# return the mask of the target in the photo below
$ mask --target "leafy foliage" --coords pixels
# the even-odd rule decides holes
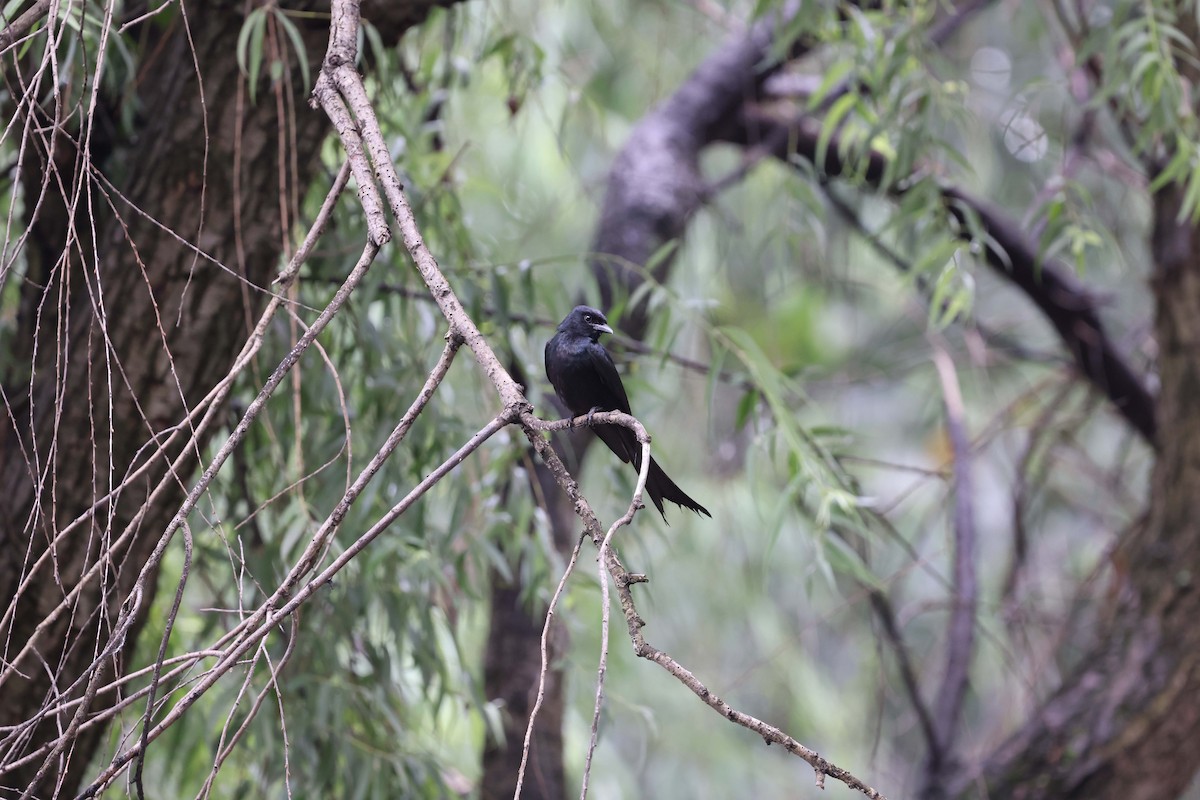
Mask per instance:
[[[1109,537],[1136,515],[1148,456],[1046,360],[1018,353],[1052,347],[1033,314],[977,263],[987,234],[969,213],[960,226],[946,212],[942,183],[970,185],[1015,210],[1035,209],[1043,258],[1065,257],[1099,281],[1123,286],[1140,254],[1121,233],[1129,189],[1102,170],[1058,174],[1078,115],[1102,109],[1133,135],[1116,149],[1163,164],[1138,197],[1173,182],[1188,186],[1182,215],[1200,219],[1200,137],[1186,92],[1196,53],[1180,6],[1117,1],[1108,20],[1069,20],[1079,65],[1099,58],[1103,80],[1078,104],[1048,54],[1054,28],[1031,3],[965,34],[955,48],[934,50],[927,39],[942,4],[919,2],[864,10],[817,2],[780,41],[827,43],[812,92],[777,104],[821,116],[817,163],[764,165],[698,215],[685,240],[668,243],[644,269],[675,257],[673,282],[650,282],[613,311],[646,296],[653,310],[649,355],[626,359],[627,383],[662,460],[717,513],[713,525],[683,519],[664,536],[644,520],[619,543],[630,562],[652,574],[650,612],[669,649],[757,709],[903,786],[919,748],[899,734],[876,740],[845,720],[879,719],[893,733],[913,726],[891,662],[878,652],[862,598],[875,589],[893,594],[911,651],[929,659],[941,644],[950,494],[941,394],[928,363],[926,335],[945,335],[963,373],[980,488],[986,592],[983,647],[970,714],[995,721],[1032,702],[1056,631],[1013,620],[1064,618],[1072,595],[1059,581],[1083,581],[1102,569],[1101,544],[1082,535],[1081,512]],[[596,291],[583,265],[605,172],[628,131],[727,31],[689,6],[633,3],[552,7],[517,1],[441,11],[394,50],[367,24],[363,52],[385,130],[427,241],[471,314],[524,378],[541,415],[553,416],[541,375],[541,347],[564,308]],[[214,692],[165,736],[176,759],[146,763],[163,796],[196,792],[260,695],[264,704],[224,763],[211,796],[440,797],[474,785],[481,740],[500,715],[479,689],[488,574],[515,575],[543,601],[561,568],[521,442],[502,434],[420,502],[265,645],[266,658]],[[443,325],[402,248],[392,244],[285,393],[280,393],[191,522],[197,542],[185,603],[167,657],[203,648],[280,581],[350,481],[416,396],[442,345]],[[778,795],[795,790],[795,765],[751,758],[738,734],[690,726],[692,698],[675,699],[623,653],[615,656],[596,772],[602,796]],[[401,448],[345,519],[331,553],[339,553],[496,412],[482,377],[459,364]],[[366,229],[356,204],[343,199],[328,234],[289,295],[292,317],[276,323],[252,373],[238,387],[234,410],[243,406],[347,271]],[[250,10],[235,49],[252,103],[286,60],[307,58],[289,11],[271,2]],[[599,614],[596,586],[577,580],[566,605],[575,642],[567,669],[589,676]],[[97,10],[70,4],[60,66],[87,86]],[[597,454],[584,477],[584,493],[610,514],[624,502],[632,477]],[[1042,531],[1019,593],[1004,588],[1008,540],[1034,519]],[[986,46],[1005,50],[1017,84],[986,88],[971,74],[971,53]],[[105,91],[126,89],[141,54],[119,35],[109,37]],[[571,770],[579,770],[593,687],[578,679],[567,735]],[[1133,290],[1114,299],[1113,317],[1132,331],[1145,313],[1145,297]],[[312,220],[328,187],[318,182],[303,198],[300,219]],[[704,164],[714,181],[737,166],[726,152]],[[823,167],[832,153],[851,165],[833,186]],[[835,213],[830,197],[847,198],[861,230]],[[3,286],[0,334],[16,302],[12,285]],[[184,564],[174,551],[160,581],[172,586]],[[887,174],[869,189],[866,170],[883,155]],[[160,631],[171,597],[162,595],[149,628]],[[330,142],[322,163],[331,176],[343,157]],[[136,662],[151,663],[159,641],[147,636]],[[723,10],[750,19],[777,4]],[[136,705],[113,737],[128,738],[136,722]],[[1034,134],[1014,147],[1008,134],[1024,124]],[[685,52],[670,46],[685,31],[696,40]]]

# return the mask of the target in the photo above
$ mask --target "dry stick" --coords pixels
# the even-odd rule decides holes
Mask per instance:
[[[788,752],[802,759],[814,769],[818,786],[823,788],[825,775],[830,776],[874,800],[884,800],[884,796],[848,771],[835,765],[775,727],[731,707],[708,689],[689,671],[664,652],[650,645],[639,631],[644,624],[638,613],[628,586],[646,581],[645,575],[627,572],[612,549],[607,552],[607,565],[615,583],[635,655],[657,663],[723,717],[760,735],[768,744],[775,743],[782,745]],[[603,540],[599,524],[589,505],[579,492],[578,486],[548,441],[537,432],[545,430],[559,430],[572,426],[573,420],[546,423],[527,413],[521,416],[522,427],[531,443],[561,488],[574,502],[575,511],[583,520],[594,541],[599,545]],[[594,415],[595,419],[618,423],[622,421],[615,411]]]
[[[629,428],[638,436],[639,441],[644,441],[643,466],[639,473],[639,479],[629,511],[613,525],[609,532],[599,544],[603,551],[611,535],[621,523],[630,521],[635,508],[645,507],[641,498],[645,482],[642,475],[647,472],[649,460],[649,436],[640,422],[633,417],[617,411],[595,413],[548,423],[531,417],[539,430],[556,431],[598,424],[619,424]],[[535,721],[543,701],[545,681],[548,671],[548,651],[547,644],[552,617],[558,600],[575,565],[582,541],[582,537],[576,546],[548,607],[541,640],[541,662],[537,695],[527,725],[514,794],[514,800],[519,800],[522,788]],[[607,654],[607,587],[604,571],[600,575],[604,599],[604,626],[602,633],[601,679],[598,686],[597,717],[599,712],[599,692],[602,687],[605,662],[603,654]],[[584,787],[586,792],[587,772],[594,747],[596,722],[594,717],[593,724],[592,744],[589,748],[585,768]],[[529,424],[522,419],[523,426]],[[599,559],[603,569],[603,559]]]
[[[230,728],[233,724],[236,712],[252,683],[259,658],[266,645],[265,639],[259,643],[253,658],[249,659],[241,684],[234,696],[222,726],[221,731],[215,746],[217,755],[212,768],[197,798],[205,796],[219,771],[220,765],[224,760],[222,755],[225,751]],[[140,744],[139,759],[144,758],[146,745],[144,737]],[[143,728],[143,738],[145,734],[145,728]]]
[[[537,692],[525,733],[521,761],[519,766],[513,800],[519,800],[522,788],[536,718],[544,699],[546,678],[549,664],[548,649],[549,634],[553,616],[559,599],[570,576],[577,562],[585,535],[581,535],[577,541],[563,574],[549,603],[540,642],[541,665]]]
[[[331,120],[347,153],[347,161],[358,185],[358,197],[363,209],[367,224],[369,240],[380,246],[390,241],[391,236],[370,168],[370,164],[363,150],[362,141],[351,117],[338,97],[327,74],[323,70],[316,82],[313,94]]]
[[[175,668],[164,674],[160,682],[168,682],[191,670],[199,660],[210,658],[219,660],[227,654],[227,649],[210,649],[196,651],[167,659],[163,664],[179,664]],[[103,725],[145,696],[150,687],[145,687],[127,696],[108,708],[91,716],[79,726],[77,733],[81,733],[94,727]],[[114,691],[123,685],[153,672],[155,665],[151,665],[121,677],[98,689],[96,695]],[[7,772],[32,762],[55,746],[57,739],[46,743],[39,749],[5,765],[3,770]],[[85,698],[80,697],[63,703],[50,709],[50,713],[57,713],[82,704]],[[29,721],[23,721],[20,725],[10,726],[5,730],[16,730],[29,727]],[[204,678],[205,672],[189,681],[195,682]]]
[[[124,698],[117,703],[92,716],[79,726],[78,733],[106,722],[145,696],[150,691],[150,687],[146,686]],[[180,664],[163,676],[163,680],[171,680],[192,668],[200,658],[220,658],[224,656],[224,650],[199,650],[166,659],[163,664]],[[98,688],[96,696],[117,690],[122,686],[154,671],[154,663],[114,680],[111,684]],[[56,740],[47,742],[35,751],[5,766],[5,770],[17,769],[32,762],[54,748]],[[83,703],[84,698],[78,697],[55,706],[49,710],[49,714],[58,714]],[[5,730],[18,730],[31,727],[27,720],[19,724],[0,729]]]
[[[271,664],[269,654],[267,658],[268,665],[272,667],[270,684],[274,689],[275,697],[279,716],[283,758],[285,792],[288,800],[292,800],[292,773],[290,753],[290,737],[287,729],[286,716],[283,701],[283,692],[278,682],[278,677],[292,656],[298,639],[299,610],[292,614],[293,623],[292,634],[287,647],[277,666]],[[232,741],[229,749],[231,753],[234,744]]]
[[[91,671],[82,700],[66,729],[55,739],[52,747],[32,781],[21,794],[19,800],[29,800],[34,790],[42,781],[51,765],[63,751],[68,743],[74,741],[80,726],[99,688],[99,680],[102,670],[97,667]],[[123,614],[118,617],[114,631],[108,642],[96,659],[96,664],[100,664],[117,653],[124,644],[126,635],[135,618],[134,614]],[[135,606],[141,601],[142,587],[138,584],[126,601],[126,606]]]
[[[608,580],[607,558],[612,538],[618,528],[631,522],[636,511],[644,507],[642,497],[647,479],[650,460],[650,439],[643,427],[639,424],[634,429],[642,446],[641,467],[630,506],[624,515],[612,524],[601,544],[597,558],[602,598],[602,620],[601,643],[595,699],[589,739],[581,785],[580,800],[586,800],[590,776],[590,769],[597,742],[599,721],[603,700],[603,689],[607,668],[610,622],[610,598]]]
[[[127,619],[131,622],[140,605],[146,580],[160,561],[174,535],[195,506],[231,453],[243,440],[251,424],[262,410],[270,396],[317,336],[346,302],[353,290],[365,275],[379,249],[373,244],[367,243],[359,260],[333,298],[310,327],[274,370],[233,431],[208,466],[166,528],[135,582],[118,622],[118,627]],[[86,710],[86,705],[77,714]]]
[[[948,436],[954,455],[955,502],[954,513],[954,567],[952,587],[953,601],[947,632],[946,668],[938,691],[934,719],[938,748],[929,752],[927,785],[937,780],[949,762],[969,677],[969,668],[974,645],[977,586],[974,561],[976,539],[973,518],[970,461],[970,444],[965,427],[963,402],[953,363],[943,347],[935,340],[932,356],[942,386]]]
[[[517,418],[519,410],[505,409],[471,437],[466,443],[428,475],[401,500],[334,560],[329,566],[299,589],[287,603],[266,617],[257,628],[226,649],[224,656],[171,710],[147,736],[147,742],[153,741],[180,718],[188,709],[237,663],[237,659],[272,631],[281,620],[290,615],[337,574],[355,557],[430,489],[492,436]],[[90,786],[77,796],[78,800],[94,797],[106,788],[141,749],[140,743],[118,755]]]
[[[126,481],[98,500],[59,534],[31,569],[16,592],[18,596],[27,588],[36,572],[63,537],[72,529],[89,519],[103,503],[121,491],[126,483],[135,479],[152,466],[158,454],[164,455],[174,438],[185,429],[194,415],[208,404],[206,413],[194,430],[192,440],[187,443],[148,498],[141,509],[111,547],[119,547],[133,535],[145,512],[170,485],[188,459],[194,439],[202,434],[216,418],[216,413],[231,389],[233,382],[261,347],[268,325],[284,299],[278,295],[272,299],[227,375],[191,412],[142,467],[132,473]],[[328,223],[335,203],[348,182],[349,166],[344,163],[305,239],[277,281],[290,283],[306,260]],[[102,565],[98,561],[76,584],[59,605],[44,618],[18,655],[9,660],[7,668],[0,675],[0,686],[5,682],[21,659],[33,647],[43,630],[71,605],[84,586],[96,575]],[[0,620],[0,628],[8,621],[15,608],[15,600]]]
[[[184,538],[184,561],[180,577],[160,642],[159,650],[154,663],[153,677],[149,686],[146,707],[142,723],[142,751],[135,766],[133,781],[139,800],[144,800],[143,771],[144,765],[145,733],[150,724],[154,708],[155,694],[161,678],[161,672],[174,622],[178,614],[191,566],[193,551],[193,539],[189,525],[185,522],[182,527]]]
[[[290,659],[296,647],[298,628],[298,612],[292,614],[290,632],[287,645],[278,665],[271,668],[270,676],[265,686],[258,692],[252,705],[238,729],[217,755],[210,773],[196,799],[208,798],[214,781],[223,764],[251,725],[268,693],[274,688],[278,694],[278,675]],[[247,672],[247,683],[253,675],[255,658]],[[139,759],[144,758],[146,745],[144,741]],[[232,712],[226,720],[232,720]],[[260,653],[264,648],[260,644]],[[266,656],[269,665],[271,659]],[[222,730],[222,739],[226,731]],[[285,762],[287,757],[285,748]]]
[[[621,574],[614,572],[619,595],[636,655],[656,663],[685,685],[699,698],[723,717],[756,733],[768,744],[776,743],[781,745],[790,753],[804,760],[814,769],[817,788],[824,788],[825,776],[830,776],[874,800],[883,800],[884,796],[847,771],[833,764],[774,726],[733,708],[711,691],[689,671],[664,652],[649,644],[639,630],[643,622],[637,614],[627,581],[623,582]]]
[[[163,665],[179,665],[164,675],[162,680],[169,680],[193,667],[197,661],[206,658],[222,658],[226,651],[209,649],[182,654],[165,660]],[[145,687],[122,699],[118,705],[92,716],[79,727],[80,733],[101,721],[106,720],[147,694],[150,687]],[[97,689],[97,696],[117,690],[123,685],[153,672],[155,665],[149,665],[134,672],[116,678],[110,683]],[[6,765],[6,769],[19,767],[34,760],[42,754],[49,751],[54,746],[52,742],[44,745],[37,751],[26,755],[19,761]],[[59,714],[82,703],[82,697],[63,702],[49,709],[49,714]],[[13,732],[28,727],[28,720],[16,725],[0,727],[0,731]]]

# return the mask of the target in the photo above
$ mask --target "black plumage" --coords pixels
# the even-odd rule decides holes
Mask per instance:
[[[546,373],[560,401],[576,416],[595,411],[618,411],[631,414],[630,404],[620,376],[610,355],[598,341],[601,333],[613,334],[603,313],[592,307],[578,305],[563,320],[545,347],[545,361]],[[712,516],[707,510],[681,490],[651,457],[645,490],[665,520],[663,500],[667,500],[706,516]],[[622,426],[603,424],[592,427],[596,434],[623,462],[630,463],[640,472],[641,460],[641,447],[634,432]]]

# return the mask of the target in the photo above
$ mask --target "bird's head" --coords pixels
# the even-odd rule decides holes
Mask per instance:
[[[577,335],[585,336],[596,342],[602,333],[612,334],[613,330],[608,324],[605,315],[595,308],[581,305],[574,308],[558,327],[558,331],[565,331]]]

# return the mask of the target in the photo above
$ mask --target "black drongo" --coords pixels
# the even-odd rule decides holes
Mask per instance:
[[[613,334],[603,313],[592,307],[578,306],[572,310],[560,324],[545,348],[546,373],[560,401],[576,416],[595,411],[618,411],[631,414],[630,405],[619,374],[610,355],[597,341],[602,333]],[[664,519],[663,500],[668,500],[681,506],[711,517],[707,510],[681,490],[651,457],[646,486],[646,491]],[[641,446],[632,430],[618,425],[602,424],[594,426],[595,433],[623,462],[632,463],[640,472],[641,460]]]

